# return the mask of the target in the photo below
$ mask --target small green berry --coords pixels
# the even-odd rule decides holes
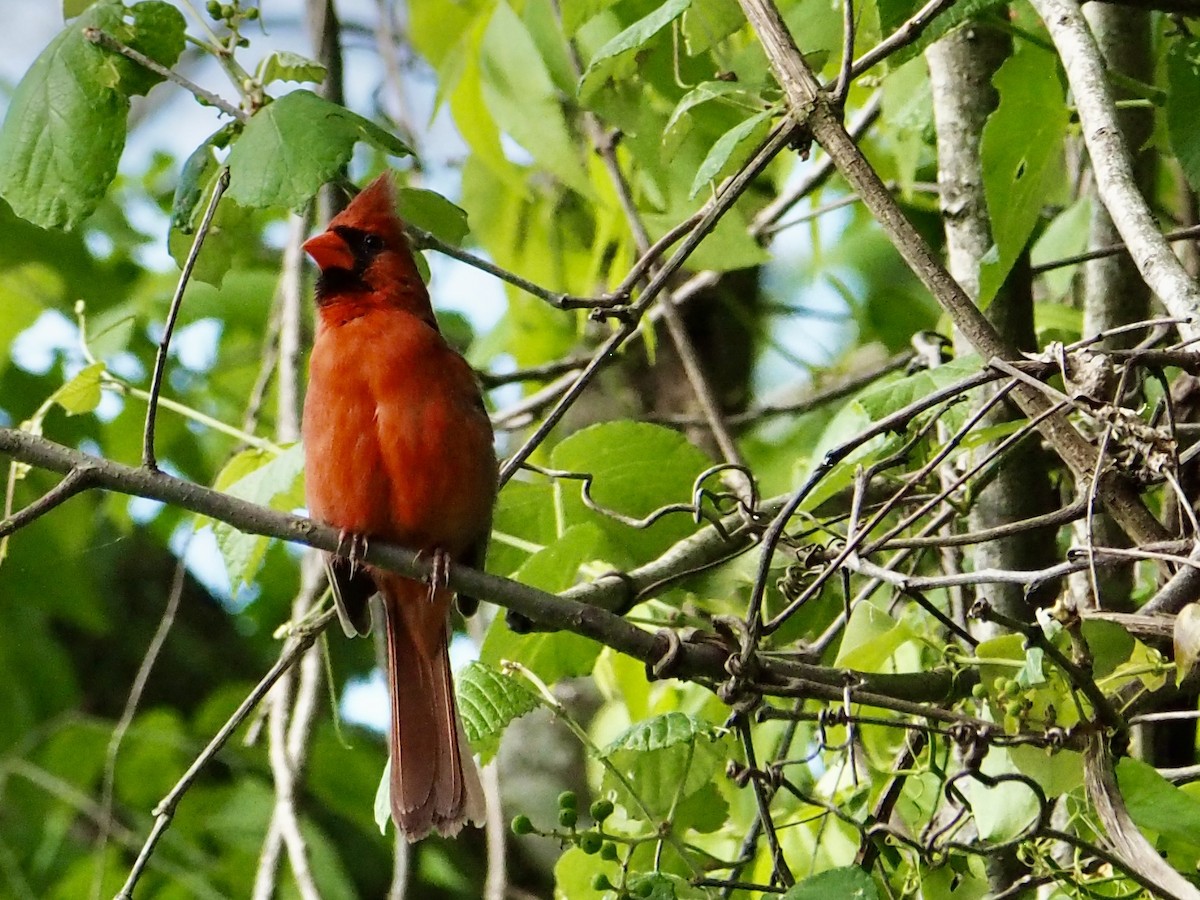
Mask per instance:
[[[592,886],[594,890],[599,891],[610,890],[613,886],[605,873],[597,873],[592,880]]]
[[[972,688],[972,695],[975,699],[982,700],[986,698],[987,694],[987,689],[983,684],[977,683]]]
[[[597,853],[601,848],[603,841],[600,835],[594,831],[585,831],[579,835],[578,844],[579,848],[585,853],[589,855]]]
[[[236,45],[243,48],[248,47],[250,43],[249,38],[241,37],[237,40]]]
[[[521,814],[513,818],[511,825],[511,829],[514,834],[519,836],[531,834],[534,830],[533,824],[530,818],[526,815]]]
[[[612,802],[606,799],[602,799],[594,801],[590,808],[590,816],[597,822],[602,822],[610,816],[614,810],[614,806]]]
[[[558,819],[559,824],[566,828],[572,828],[576,825],[578,818],[577,812],[573,809],[564,808],[559,811]]]
[[[220,18],[227,20],[232,18],[235,12],[234,7],[230,4],[222,4],[220,8]]]
[[[563,809],[577,809],[577,798],[574,792],[570,790],[561,792],[558,798],[558,806]]]
[[[208,0],[206,6],[206,10],[209,16],[214,19],[219,19],[221,16],[222,8],[218,0]]]
[[[251,21],[259,19],[260,12],[257,7],[249,7],[243,12],[246,19]]]
[[[600,857],[605,860],[610,861],[614,861],[618,858],[617,847],[613,842],[604,842],[600,849]]]

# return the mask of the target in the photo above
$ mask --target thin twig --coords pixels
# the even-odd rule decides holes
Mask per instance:
[[[1115,244],[1097,248],[1030,267],[1031,274],[1037,275],[1068,266],[1125,253],[1127,249],[1123,241]],[[1166,232],[1162,236],[1167,242],[1176,242],[1200,237],[1200,224]]]
[[[843,0],[843,48],[841,64],[836,84],[832,96],[834,104],[840,107],[844,105],[852,78],[853,58],[855,39],[855,24],[853,0]]]
[[[196,97],[202,104],[214,107],[226,114],[242,122],[248,121],[250,116],[246,111],[234,106],[219,96],[204,89],[178,73],[162,65],[104,31],[97,28],[91,27],[84,29],[84,36],[90,42],[120,54],[141,66],[182,87]]]
[[[93,885],[93,897],[98,899],[102,890],[106,848],[113,826],[113,808],[117,755],[139,705],[152,670],[175,620],[186,579],[185,548],[180,549],[173,580],[162,616],[149,644],[136,674],[121,716],[111,735],[106,754],[100,809],[101,817],[95,852],[97,872]]]
[[[152,470],[158,469],[155,453],[155,431],[156,417],[170,342],[182,302],[183,296],[202,246],[216,212],[219,202],[229,183],[230,176],[228,167],[223,167],[215,183],[213,192],[201,223],[196,233],[181,272],[180,278],[171,302],[158,347],[148,400],[143,443],[142,466]]]
[[[699,244],[763,169],[786,146],[795,125],[789,120],[776,127],[766,141],[734,177],[727,181],[706,206],[701,221],[689,232],[682,245],[655,275],[634,306],[630,307],[628,319],[596,352],[587,366],[576,378],[536,430],[519,449],[505,460],[501,468],[499,479],[501,485],[506,483],[555,426],[605,362],[637,329],[637,321]]]
[[[5,538],[63,503],[70,498],[92,486],[93,470],[86,465],[70,469],[63,479],[54,487],[19,511],[0,521],[0,539]]]
[[[154,809],[155,822],[116,900],[132,900],[132,892],[145,869],[159,841],[169,826],[177,805],[203,769],[221,749],[232,734],[250,714],[284,672],[288,670],[313,643],[335,617],[337,613],[332,608],[294,633],[290,646],[286,647],[274,665],[251,691],[171,790]]]
[[[481,257],[441,240],[431,233],[407,222],[405,228],[417,249],[431,249],[471,266],[504,281],[558,309],[585,309],[611,305],[602,299],[580,297],[566,293],[550,291]]]
[[[897,51],[915,42],[936,17],[953,5],[954,0],[930,0],[926,4],[885,39],[857,60],[852,67],[852,78],[858,77]]]

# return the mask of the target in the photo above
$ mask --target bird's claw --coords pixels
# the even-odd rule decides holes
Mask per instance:
[[[437,591],[444,589],[448,586],[449,572],[451,558],[448,552],[440,548],[436,548],[432,551],[430,563],[430,573],[428,579],[428,598],[431,603],[435,600]],[[418,559],[424,554],[418,553]]]
[[[334,552],[335,557],[346,559],[349,564],[351,578],[355,575],[368,550],[368,539],[366,535],[354,533],[342,528],[339,532],[337,545]]]

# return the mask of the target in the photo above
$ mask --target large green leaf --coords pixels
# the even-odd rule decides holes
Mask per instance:
[[[519,680],[480,662],[472,662],[455,676],[458,705],[466,735],[473,749],[480,757],[480,763],[486,765],[498,750],[501,735],[512,721],[537,708],[539,699]]]
[[[412,152],[402,141],[368,120],[309,91],[298,90],[281,97],[258,111],[232,146],[228,159],[230,171],[229,197],[244,207],[279,206],[298,209],[314,196],[321,186],[335,177],[347,163],[357,142],[364,141],[391,155],[408,156]]]
[[[979,303],[984,306],[992,299],[1030,238],[1049,197],[1054,196],[1054,182],[1060,179],[1063,145],[1069,120],[1055,54],[1023,40],[1013,55],[1001,67],[993,80],[1000,97],[998,108],[989,117],[983,131],[981,149],[985,190],[995,250],[981,266]]]
[[[1200,190],[1200,118],[1195,114],[1200,105],[1200,38],[1179,38],[1172,44],[1168,53],[1166,78],[1170,88],[1167,94],[1166,119],[1171,147],[1192,190]]]
[[[767,123],[773,111],[767,110],[750,116],[721,136],[712,146],[709,152],[697,170],[693,179],[689,196],[694,197],[723,171],[733,155],[744,142],[757,133],[765,133]]]
[[[480,655],[482,662],[498,667],[503,660],[515,660],[526,666],[545,682],[553,683],[562,678],[588,674],[602,648],[600,644],[570,632],[537,633],[521,636],[511,631],[500,616],[489,627]],[[570,527],[552,544],[532,556],[511,576],[516,580],[552,592],[560,592],[580,580],[582,567],[614,554],[604,532],[591,523]]]
[[[183,47],[184,19],[175,8],[159,0],[149,0],[131,7],[132,22],[125,21],[120,3],[98,2],[65,28],[40,55],[15,89],[0,131],[0,193],[19,216],[45,228],[73,228],[94,212],[115,176],[124,143],[130,95],[144,93],[162,78],[120,56],[88,41],[83,31],[94,28],[130,44],[164,65],[173,65]]]
[[[497,5],[482,39],[480,65],[482,97],[496,124],[533,156],[545,169],[579,193],[589,195],[591,191],[579,140],[568,125],[554,82],[527,27],[504,0]]]
[[[624,783],[606,769],[603,786],[614,793],[630,815],[641,818],[644,809],[653,817],[666,816],[681,802],[707,786],[733,753],[725,735],[709,724],[693,716],[680,712],[670,712],[635,724],[612,741],[603,751],[605,757],[633,788],[633,797]]]
[[[703,453],[677,432],[658,425],[625,421],[598,424],[578,431],[562,441],[551,454],[551,464],[554,469],[591,475],[590,496],[595,503],[628,517],[639,518],[646,517],[667,504],[691,502],[695,478],[712,463]],[[559,479],[556,484],[564,496],[564,509],[569,521],[594,521],[629,534],[629,527],[583,507],[581,483],[573,479]],[[681,535],[691,527],[688,512],[673,513],[651,530],[662,528]]]
[[[1169,782],[1150,765],[1129,757],[1121,759],[1116,768],[1119,786],[1130,815],[1139,827],[1196,846],[1200,846],[1200,799],[1185,792]]]

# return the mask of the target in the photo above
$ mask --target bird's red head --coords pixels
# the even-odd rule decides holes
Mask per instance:
[[[308,240],[303,247],[320,269],[316,293],[319,306],[351,303],[356,306],[401,306],[432,320],[428,297],[403,231],[403,225],[396,212],[394,191],[390,175],[385,172],[359,193],[343,211],[331,220],[326,231]]]

